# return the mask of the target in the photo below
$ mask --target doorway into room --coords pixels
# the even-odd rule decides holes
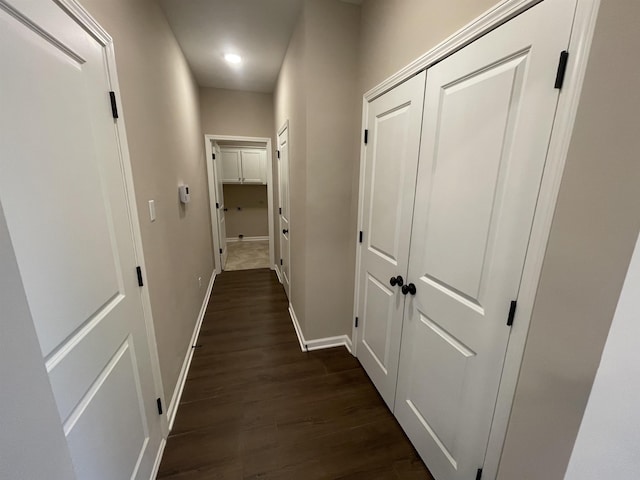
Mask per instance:
[[[205,135],[214,251],[216,272],[265,268],[276,269],[274,251],[274,228],[272,154],[271,149],[271,139],[265,138]]]

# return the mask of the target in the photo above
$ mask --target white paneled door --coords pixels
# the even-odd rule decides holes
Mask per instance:
[[[130,170],[124,159],[110,103],[111,78],[107,67],[113,65],[109,47],[87,32],[56,3],[24,0],[0,1],[0,111],[0,197],[35,327],[77,476],[86,480],[150,478],[161,440],[161,417],[158,413],[150,347],[156,343],[147,333],[136,272],[137,263],[131,216],[134,199],[129,197],[123,172]]]
[[[241,158],[241,150],[237,149],[228,149],[226,148],[220,152],[222,179],[223,183],[234,183],[238,184],[242,183]]]
[[[216,213],[218,221],[218,227],[217,232],[219,240],[219,252],[221,263],[221,270],[225,269],[228,254],[226,238],[226,215],[225,217],[226,206],[224,198],[223,178],[223,171],[222,160],[218,161],[214,161],[213,164],[215,180]],[[222,159],[222,154],[218,144],[216,142],[211,146],[216,159]]]
[[[507,323],[512,301],[516,301],[558,98],[554,83],[559,55],[568,45],[575,4],[572,0],[546,0],[429,69],[427,76],[423,129],[407,281],[415,287],[415,295],[408,294],[407,299],[395,409],[396,416],[437,480],[472,480],[483,465],[510,329]]]
[[[283,285],[288,298],[290,298],[290,235],[289,230],[290,226],[289,167],[289,131],[287,125],[278,135],[278,171],[279,193],[280,206],[279,215],[280,261],[280,269]]]
[[[252,184],[266,184],[266,150],[250,150],[246,149],[241,151],[241,164],[242,182]]]
[[[368,111],[368,141],[366,152],[363,216],[363,241],[359,282],[360,300],[359,313],[358,358],[389,407],[393,409],[394,403],[405,298],[400,290],[406,278],[420,138],[425,81],[425,73],[423,72],[372,102]]]

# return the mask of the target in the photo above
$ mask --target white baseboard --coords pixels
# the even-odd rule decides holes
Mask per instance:
[[[340,346],[344,346],[347,350],[351,351],[350,345],[351,341],[347,335],[340,335],[342,336],[329,337],[317,339],[310,340],[306,341],[307,351],[311,351],[316,350],[336,347]]]
[[[301,350],[306,353],[306,346],[302,332],[296,315],[294,311],[291,303],[289,303],[289,308],[288,308],[293,324],[294,328],[300,344]]]
[[[242,242],[252,242],[263,241],[267,241],[269,240],[269,236],[256,236],[254,237],[242,237],[244,238],[235,237],[227,238],[226,241],[227,243]]]
[[[351,353],[352,351],[352,340],[346,335],[307,340],[305,340],[292,304],[290,302],[289,307],[289,313],[300,344],[301,349],[303,352],[343,346]]]
[[[280,270],[277,265],[273,264],[271,268],[274,270],[277,276],[278,280],[281,284],[283,283],[281,275]]]
[[[166,444],[166,439],[162,438],[158,452],[156,456],[150,478],[150,480],[156,480],[156,479],[159,469],[164,451]]]
[[[179,377],[167,411],[169,423],[169,431],[172,430],[179,403],[184,389],[194,350],[193,346],[196,344],[210,297],[216,276],[215,270],[211,276],[209,284],[197,319],[194,331],[192,335]]]

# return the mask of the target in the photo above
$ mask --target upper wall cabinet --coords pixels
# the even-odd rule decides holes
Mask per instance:
[[[265,149],[247,148],[222,148],[220,153],[222,167],[223,183],[234,184],[267,184],[267,162]]]

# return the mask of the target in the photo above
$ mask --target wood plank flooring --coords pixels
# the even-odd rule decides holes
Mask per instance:
[[[168,441],[158,475],[159,479],[245,480],[252,479],[306,480],[363,479],[433,480],[357,361],[343,347],[306,353],[301,352],[287,309],[287,299],[273,272],[265,269],[225,272],[217,277],[173,429]]]

